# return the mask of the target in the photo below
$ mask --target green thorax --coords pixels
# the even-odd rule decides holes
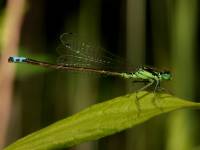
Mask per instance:
[[[156,81],[160,80],[158,81],[167,80],[171,80],[172,76],[170,72],[165,70],[163,71],[158,71],[153,68],[147,67],[142,67],[138,68],[134,73],[122,73],[122,77],[129,79],[133,79],[146,80],[158,80]]]

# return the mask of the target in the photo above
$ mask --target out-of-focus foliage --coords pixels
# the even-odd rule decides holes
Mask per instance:
[[[27,9],[20,36],[19,55],[37,59],[42,61],[55,62],[58,55],[55,48],[60,44],[59,37],[62,33],[67,32],[76,33],[85,39],[83,40],[94,42],[116,55],[118,55],[128,61],[127,68],[121,68],[124,70],[129,70],[138,66],[144,65],[148,65],[159,68],[169,68],[173,74],[173,80],[161,85],[167,89],[175,95],[184,99],[198,99],[200,96],[198,91],[199,79],[198,59],[199,53],[199,25],[199,4],[198,0],[165,0],[161,1],[157,0],[152,1],[144,0],[97,0],[49,1],[40,0],[40,1],[29,0]],[[78,73],[44,69],[39,67],[26,65],[17,64],[8,64],[8,67],[16,65],[17,68],[12,98],[13,99],[9,129],[7,135],[7,145],[26,135],[49,125],[59,120],[75,113],[97,102],[96,100],[106,100],[139,89],[140,85],[133,84],[132,82],[106,76],[101,76],[88,73]],[[191,149],[199,145],[199,135],[200,121],[198,111],[190,111],[192,112],[174,113],[155,118],[138,126],[108,137],[103,138],[95,142],[89,142],[72,148],[74,149],[101,150],[109,149],[122,150],[120,149],[129,150],[135,149],[140,150],[154,149],[155,150],[165,149],[169,150],[180,149]],[[5,6],[2,2],[0,24],[3,24]]]

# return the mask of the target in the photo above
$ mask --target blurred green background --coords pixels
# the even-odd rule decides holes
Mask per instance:
[[[88,73],[77,73],[46,69],[34,66],[24,65],[8,64],[6,60],[9,55],[18,55],[51,62],[56,62],[57,55],[56,48],[60,44],[59,37],[62,33],[69,32],[76,33],[85,39],[82,40],[93,42],[128,61],[130,66],[134,68],[143,65],[148,65],[160,68],[169,68],[173,74],[173,80],[163,86],[177,96],[183,98],[190,100],[198,100],[200,96],[198,86],[200,80],[198,79],[199,73],[198,59],[199,53],[199,1],[197,0],[127,0],[62,0],[58,1],[38,0],[9,0],[7,1],[0,1],[0,25],[1,41],[0,58],[1,62],[0,69],[0,97],[1,113],[0,118],[1,126],[6,122],[4,128],[0,127],[0,132],[5,132],[0,139],[1,148],[30,133],[47,126],[54,122],[67,117],[93,104],[134,91],[138,87],[129,81],[125,81],[114,77],[109,77]],[[157,117],[138,126],[108,137],[92,142],[84,143],[78,146],[71,148],[71,150],[141,150],[200,150],[200,119],[198,111],[191,110],[189,111],[179,111]],[[8,100],[2,95],[11,90]],[[16,65],[16,72],[9,72],[9,68],[13,68]],[[9,48],[10,43],[16,46]],[[14,74],[9,79],[7,78],[10,74]]]

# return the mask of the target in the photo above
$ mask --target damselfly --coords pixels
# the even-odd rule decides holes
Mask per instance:
[[[154,92],[160,87],[160,83],[163,81],[171,80],[172,76],[170,72],[171,71],[163,70],[159,71],[151,67],[138,67],[135,71],[131,72],[120,72],[107,69],[103,69],[99,68],[91,67],[91,64],[98,64],[103,65],[107,64],[108,65],[112,65],[109,67],[114,67],[113,58],[105,56],[101,58],[96,51],[91,54],[91,52],[97,48],[91,44],[89,44],[86,42],[82,41],[72,34],[70,33],[63,33],[60,38],[62,43],[62,47],[59,47],[59,51],[63,51],[60,56],[57,63],[54,64],[46,62],[36,60],[24,57],[12,56],[8,58],[8,62],[13,63],[23,63],[41,66],[44,67],[56,69],[69,71],[92,72],[111,76],[115,76],[120,77],[125,79],[129,79],[133,81],[137,81],[146,83],[146,85],[139,90],[144,90],[152,86],[153,85],[155,85]],[[103,52],[107,52],[111,57],[113,55],[104,50]],[[98,48],[100,51],[104,49]],[[118,60],[115,62],[119,62]]]

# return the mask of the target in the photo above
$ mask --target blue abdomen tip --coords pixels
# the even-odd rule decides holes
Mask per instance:
[[[24,62],[27,58],[24,57],[12,56],[8,58],[8,62],[17,63]]]

